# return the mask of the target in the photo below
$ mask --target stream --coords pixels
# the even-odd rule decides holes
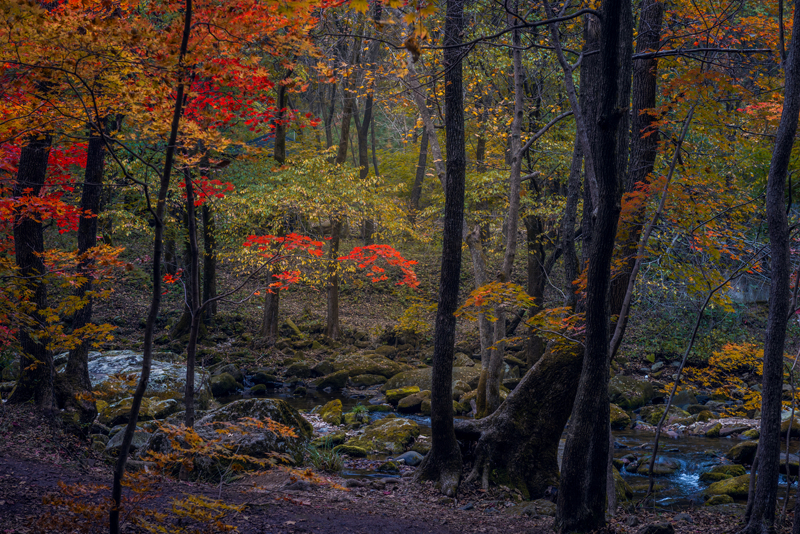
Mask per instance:
[[[703,491],[710,485],[699,481],[700,475],[716,465],[731,463],[723,457],[729,449],[741,441],[737,438],[711,438],[687,435],[675,439],[662,437],[658,458],[668,458],[681,466],[673,475],[655,477],[656,504],[671,509],[703,506]],[[289,388],[272,389],[266,397],[284,400],[298,410],[307,411],[336,399],[341,400],[345,413],[358,404],[367,404],[368,400],[348,397],[338,392],[328,392],[310,389],[305,396],[294,396]],[[654,435],[650,432],[632,430],[614,431],[615,446],[614,458],[620,458],[632,453],[646,456],[652,449]],[[621,470],[622,476],[634,491],[634,502],[644,497],[648,487],[648,476]],[[397,416],[416,421],[422,428],[422,434],[429,433],[430,416],[399,414]],[[374,477],[387,475],[371,471],[353,470],[341,473],[346,477]],[[786,476],[780,475],[779,504],[781,508],[785,495]],[[379,419],[393,412],[374,412],[369,415],[371,420]],[[796,455],[800,449],[800,442],[793,440],[790,445],[790,451]],[[219,399],[224,403],[247,397],[247,391],[242,395]],[[562,436],[559,453],[560,464],[566,435]],[[792,495],[797,486],[795,482],[792,487]],[[782,444],[781,451],[786,447]]]

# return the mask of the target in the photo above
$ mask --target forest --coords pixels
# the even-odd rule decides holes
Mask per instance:
[[[800,184],[795,140],[800,112],[800,11],[792,2],[731,0],[264,0],[3,0],[0,14],[0,532],[10,533],[473,533],[800,533],[800,413],[796,366],[800,357]]]

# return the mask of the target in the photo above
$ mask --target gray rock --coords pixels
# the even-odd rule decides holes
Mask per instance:
[[[653,387],[649,382],[628,376],[616,375],[609,381],[609,394],[611,402],[616,404],[623,409],[634,409],[643,406],[652,400],[655,394]]]
[[[403,462],[407,465],[411,466],[415,466],[419,465],[422,461],[424,457],[423,455],[414,451],[410,451],[394,458],[395,462]]]
[[[133,452],[146,447],[152,435],[150,433],[143,430],[137,429],[134,433],[130,448],[130,451]],[[119,431],[110,438],[107,443],[105,449],[105,453],[111,453],[115,455],[119,452],[119,448],[121,447],[124,435],[124,431]]]
[[[211,378],[211,388],[212,394],[216,397],[223,397],[231,395],[244,388],[243,385],[235,380],[235,378],[229,373],[222,373]]]
[[[651,372],[655,372],[664,367],[664,363],[659,361],[653,364],[650,369]]]

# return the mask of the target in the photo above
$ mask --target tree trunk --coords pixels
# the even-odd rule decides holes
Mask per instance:
[[[769,309],[765,340],[763,368],[761,435],[758,448],[758,459],[759,469],[751,514],[743,532],[750,534],[773,532],[778,484],[780,442],[781,402],[783,375],[783,359],[786,331],[789,314],[790,284],[790,242],[784,194],[788,169],[800,111],[800,36],[793,31],[785,72],[784,102],[770,165],[766,194],[766,210],[771,253]],[[800,10],[796,4],[793,19],[794,28],[800,28]],[[795,530],[799,529],[795,517]]]
[[[540,240],[544,230],[543,220],[539,217],[532,215],[525,218],[527,237],[527,292],[534,300],[534,305],[528,310],[528,317],[532,318],[543,309],[545,282],[547,275],[545,271],[545,250]],[[537,334],[536,328],[530,328],[526,353],[527,364],[530,368],[542,357],[545,347],[545,340]]]
[[[599,113],[597,142],[589,150],[586,159],[593,158],[598,189],[593,241],[587,271],[585,349],[583,365],[563,458],[557,505],[556,525],[560,532],[585,532],[602,528],[605,524],[607,473],[609,457],[609,412],[608,391],[609,369],[609,337],[608,294],[610,282],[610,268],[620,204],[621,188],[627,153],[627,121],[630,91],[630,62],[632,37],[630,0],[607,0],[601,5],[602,25],[600,44]]]
[[[213,207],[207,202],[202,205],[203,241],[204,248],[203,265],[203,302],[211,301],[204,311],[205,322],[210,323],[217,312],[217,304],[216,300],[212,300],[217,294],[217,279],[216,275],[217,259],[217,249],[215,223],[215,219]]]
[[[583,351],[579,345],[552,344],[539,361],[531,368],[497,411],[484,419],[460,421],[456,424],[456,436],[462,440],[477,440],[473,468],[467,482],[479,482],[485,490],[492,484],[503,485],[519,490],[526,499],[542,498],[548,487],[559,485],[559,467],[557,461],[560,438],[571,412],[581,371]]]
[[[104,169],[105,143],[101,132],[92,131],[88,143],[85,175],[80,204],[81,215],[78,230],[78,254],[83,257],[78,266],[78,271],[87,280],[76,289],[75,296],[86,301],[83,307],[76,312],[72,319],[73,332],[91,323],[93,298],[85,295],[92,290],[93,280],[91,261],[85,258],[88,251],[96,245],[97,237],[97,223],[99,211]],[[84,391],[91,391],[91,384],[88,371],[88,357],[89,341],[85,340],[77,347],[70,351],[64,375],[71,386]]]
[[[419,206],[425,174],[427,166],[427,159],[429,139],[427,129],[423,127],[420,143],[420,149],[418,161],[416,168],[415,179],[411,193],[410,200],[410,211],[409,218],[413,223],[416,218],[416,214],[419,210]]]
[[[184,169],[184,179],[186,191],[186,204],[189,250],[189,259],[191,280],[189,286],[191,293],[189,300],[190,306],[190,320],[189,338],[187,346],[186,377],[184,400],[186,408],[185,413],[185,426],[188,428],[193,426],[195,417],[194,400],[194,384],[197,341],[202,319],[200,293],[199,253],[196,210],[194,202],[195,197],[192,180],[192,175],[190,169]]]
[[[443,42],[446,47],[443,58],[445,73],[445,110],[447,153],[445,189],[445,204],[442,258],[438,306],[436,319],[431,392],[431,417],[432,447],[417,470],[416,480],[434,480],[441,492],[449,496],[455,496],[461,477],[461,453],[454,434],[452,396],[452,370],[454,351],[456,319],[454,314],[457,308],[461,265],[462,230],[464,222],[464,196],[466,164],[464,121],[464,105],[462,79],[462,57],[460,47],[464,25],[464,0],[447,0],[447,8]]]
[[[54,371],[52,357],[46,347],[47,341],[42,335],[46,319],[42,312],[47,306],[47,292],[44,278],[46,271],[42,255],[44,251],[43,226],[38,217],[25,215],[24,207],[19,207],[15,216],[13,228],[16,266],[24,288],[28,295],[26,306],[30,306],[28,314],[32,324],[22,326],[19,330],[18,338],[21,345],[19,379],[8,400],[9,404],[32,401],[39,407],[47,410],[54,408]],[[48,135],[37,136],[33,136],[21,150],[17,180],[14,189],[14,197],[19,198],[26,194],[36,198],[44,187],[52,138]]]
[[[561,236],[561,245],[564,257],[564,305],[575,310],[577,303],[576,289],[573,284],[579,274],[578,259],[575,247],[575,226],[577,218],[577,210],[580,193],[580,182],[583,159],[583,153],[580,142],[575,140],[572,159],[568,181],[566,205],[561,224],[560,232]]]
[[[629,172],[625,187],[625,193],[633,192],[638,183],[646,183],[654,168],[658,146],[658,135],[653,125],[657,117],[645,111],[656,107],[657,74],[658,58],[634,59],[632,81],[631,143]],[[618,272],[612,281],[610,292],[610,305],[611,315],[620,315],[632,269],[636,259],[635,254],[644,223],[645,208],[644,204],[628,221],[620,221],[619,235],[623,241],[618,254],[625,259],[624,268]],[[663,15],[663,5],[661,0],[645,0],[642,2],[636,50],[637,53],[657,50],[660,43],[660,32]]]
[[[268,287],[265,293],[263,322],[262,323],[262,334],[266,342],[270,345],[274,344],[277,339],[279,326],[279,314],[280,290],[276,287]],[[276,275],[280,273],[279,265],[271,265],[269,269],[268,280],[270,285],[279,281]],[[285,225],[281,224],[277,230],[276,235],[279,237],[286,237]],[[280,245],[273,250],[276,257],[279,253]]]

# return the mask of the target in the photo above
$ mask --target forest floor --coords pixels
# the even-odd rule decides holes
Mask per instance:
[[[169,513],[167,503],[173,499],[188,496],[220,499],[229,504],[242,506],[241,510],[231,512],[222,520],[243,534],[300,533],[336,534],[343,533],[425,533],[448,534],[481,533],[550,533],[553,526],[552,517],[524,513],[531,503],[514,503],[497,500],[497,494],[467,488],[456,500],[445,498],[430,485],[416,483],[409,477],[359,483],[348,488],[294,481],[291,474],[277,468],[259,475],[246,477],[227,485],[189,483],[153,477],[153,487],[139,504],[139,512],[155,509]],[[78,532],[104,532],[105,513],[101,503],[109,492],[112,467],[78,438],[61,433],[30,408],[1,405],[0,415],[0,534]],[[740,526],[741,505],[733,505],[710,510],[701,508],[678,511],[621,510],[604,531],[608,533],[640,533],[651,523],[670,522],[675,532],[719,534],[736,532]],[[63,496],[70,492],[85,514],[75,520],[66,507],[43,503],[55,496]],[[175,526],[181,521],[168,513],[162,521]],[[123,532],[137,533],[144,531],[129,523]],[[217,527],[209,530],[177,530],[173,532],[222,532]],[[332,482],[343,484],[344,480],[333,477]],[[70,529],[59,526],[59,522],[69,523]],[[65,492],[59,481],[70,489]]]

